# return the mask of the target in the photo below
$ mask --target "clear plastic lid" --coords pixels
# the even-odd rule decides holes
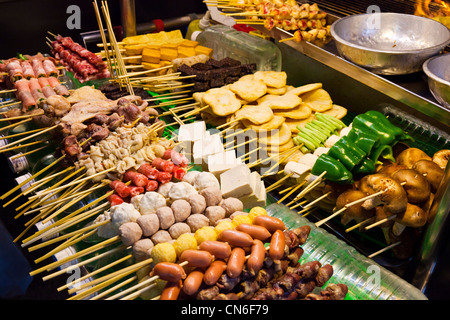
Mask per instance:
[[[295,228],[300,226],[307,225],[311,227],[311,231],[307,241],[302,247],[305,250],[300,262],[315,261],[319,261],[322,265],[329,264],[333,267],[334,271],[329,283],[342,283],[347,285],[349,290],[346,299],[353,300],[427,300],[427,297],[418,289],[403,279],[356,251],[355,249],[325,230],[317,227],[306,219],[300,216],[294,211],[287,208],[286,206],[277,204],[271,204],[266,209],[269,215],[279,218],[285,223],[288,228]]]

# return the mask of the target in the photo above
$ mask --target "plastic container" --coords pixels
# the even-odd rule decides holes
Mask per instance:
[[[328,263],[332,265],[334,271],[329,283],[342,283],[347,285],[349,290],[346,299],[351,300],[427,300],[427,298],[420,290],[370,259],[360,254],[356,250],[323,229],[317,227],[306,219],[300,216],[296,212],[289,209],[285,205],[271,204],[266,209],[269,215],[274,216],[281,219],[289,229],[295,228],[300,226],[307,225],[311,227],[311,231],[307,241],[302,247],[304,249],[304,253],[300,260],[301,264],[308,261],[318,261],[323,265]]]
[[[235,59],[241,62],[242,64],[255,63],[257,71],[281,71],[282,63],[282,59],[281,52],[275,44],[269,41],[253,35],[244,32],[238,31],[230,27],[222,25],[214,25],[207,28],[197,36],[196,40],[199,44],[213,49],[213,58],[219,60],[227,57]]]

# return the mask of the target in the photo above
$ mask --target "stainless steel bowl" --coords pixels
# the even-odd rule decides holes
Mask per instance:
[[[407,74],[420,71],[425,60],[437,54],[450,43],[450,30],[442,24],[432,19],[406,14],[388,13],[370,13],[368,14],[360,14],[344,17],[334,22],[331,26],[331,34],[334,38],[339,54],[346,59],[377,74],[390,75]]]
[[[423,65],[423,70],[428,77],[428,82],[429,88],[431,92],[438,102],[444,106],[445,108],[450,109],[450,53],[445,54],[433,57],[425,61]]]

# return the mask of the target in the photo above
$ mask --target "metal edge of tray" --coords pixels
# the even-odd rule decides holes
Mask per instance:
[[[354,64],[316,44],[304,41],[298,43],[294,41],[285,41],[283,44],[290,46],[299,52],[360,82],[398,101],[439,122],[446,127],[450,126],[450,112],[442,106],[396,84],[359,66]],[[289,38],[288,34],[277,29],[267,30],[264,26],[256,25],[251,26],[278,41],[284,39]],[[329,43],[335,40],[330,38]],[[330,19],[331,22],[338,17]]]

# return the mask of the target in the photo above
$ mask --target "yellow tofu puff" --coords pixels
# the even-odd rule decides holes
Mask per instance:
[[[157,64],[160,62],[161,58],[161,53],[160,46],[152,45],[148,45],[143,48],[142,55],[142,62],[152,63]]]

